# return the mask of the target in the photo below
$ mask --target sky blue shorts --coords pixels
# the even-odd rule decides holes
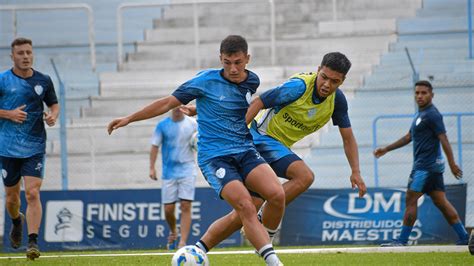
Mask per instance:
[[[43,178],[44,172],[44,161],[45,157],[44,153],[39,154],[26,158],[16,158],[4,157],[0,156],[0,166],[3,182],[6,187],[11,187],[16,185],[20,181],[22,176],[31,176],[41,178]]]

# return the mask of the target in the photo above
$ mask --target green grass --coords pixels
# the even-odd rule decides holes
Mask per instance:
[[[299,265],[404,265],[474,265],[474,257],[467,252],[443,253],[350,253],[326,254],[280,254],[279,256],[286,266]],[[158,256],[149,255],[145,256],[131,256],[121,257],[117,256],[105,257],[92,257],[40,258],[31,263],[25,259],[0,259],[0,265],[128,265],[170,265],[172,255],[162,255]],[[210,254],[208,256],[212,265],[234,265],[238,266],[265,265],[262,259],[253,254],[229,255],[220,255]],[[107,251],[105,252],[45,252],[41,255],[57,255],[76,254],[80,255],[95,254],[155,253],[157,251]],[[0,257],[23,256],[24,253],[2,253]],[[233,248],[234,249],[216,249],[212,251],[235,250],[242,250]],[[307,248],[318,248],[316,247],[304,247]]]

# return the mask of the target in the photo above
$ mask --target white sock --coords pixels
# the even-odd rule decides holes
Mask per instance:
[[[277,234],[280,228],[280,226],[276,229],[270,229],[266,227],[265,228],[268,234],[270,239],[270,243],[273,243],[273,240],[276,234],[276,232]]]
[[[273,248],[272,244],[268,244],[264,246],[257,252],[262,256],[262,257],[265,261],[267,265],[279,265],[280,261],[275,252]]]

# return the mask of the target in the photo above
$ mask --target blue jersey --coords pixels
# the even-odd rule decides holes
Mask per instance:
[[[415,170],[424,170],[434,172],[444,172],[444,161],[441,150],[440,142],[437,136],[446,132],[442,116],[434,105],[430,105],[416,114],[410,129],[411,138],[413,142],[414,163],[413,168]]]
[[[262,100],[265,109],[274,108],[277,112],[287,105],[295,101],[301,97],[306,90],[306,84],[302,79],[296,78],[292,78],[281,85],[265,92],[260,95],[260,99]],[[334,111],[331,118],[332,118],[333,124],[338,126],[341,128],[347,128],[351,127],[350,120],[348,114],[348,105],[345,96],[341,90],[337,88],[336,93]],[[313,103],[318,104],[326,99],[318,97],[316,88],[313,95]]]
[[[0,74],[0,109],[5,110],[13,110],[25,104],[27,108],[23,109],[27,114],[27,119],[22,123],[16,123],[7,119],[0,119],[0,156],[19,158],[26,158],[41,153],[45,153],[46,135],[43,118],[43,113],[44,109],[43,102],[50,106],[57,103],[57,98],[55,93],[53,84],[49,76],[33,70],[33,75],[28,78],[22,78],[14,74],[12,69]]]
[[[190,141],[193,134],[197,129],[197,122],[192,118],[186,116],[180,121],[174,121],[168,117],[162,121],[156,126],[152,140],[152,145],[157,146],[162,146],[162,179],[171,179],[188,177],[196,175],[196,166],[194,162],[194,154],[191,148]]]
[[[220,156],[240,153],[254,147],[250,133],[245,121],[245,116],[251,100],[251,95],[255,93],[260,81],[255,73],[248,71],[248,75],[246,80],[238,84],[233,83],[225,79],[222,75],[223,70],[212,69],[202,71],[195,77],[181,85],[172,95],[184,104],[196,99],[198,129],[199,133],[198,138],[198,160],[200,164],[212,158]]]

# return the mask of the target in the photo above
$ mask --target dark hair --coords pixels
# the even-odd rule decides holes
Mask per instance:
[[[248,50],[248,45],[246,39],[241,36],[237,35],[229,35],[223,40],[222,41],[220,47],[220,53],[229,55],[234,54],[240,52],[247,54]]]
[[[415,88],[417,86],[423,86],[428,87],[431,92],[433,89],[433,88],[430,82],[426,80],[420,80],[421,81],[417,81],[415,84]]]
[[[20,37],[15,39],[14,39],[11,44],[11,48],[13,52],[14,45],[15,46],[20,46],[18,45],[28,44],[32,45],[32,40],[25,38]]]
[[[349,59],[343,54],[339,52],[330,52],[332,53],[327,53],[323,58],[321,63],[321,67],[325,66],[335,71],[343,74],[346,75],[351,67],[351,63]]]

